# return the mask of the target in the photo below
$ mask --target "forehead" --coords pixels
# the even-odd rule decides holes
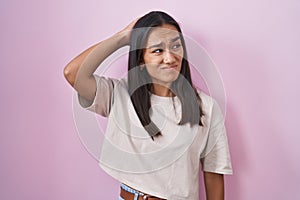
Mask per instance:
[[[175,26],[171,25],[164,25],[162,26],[153,28],[150,32],[148,36],[146,44],[147,46],[163,42],[163,43],[167,43],[171,41],[170,40],[175,38],[179,36],[179,32],[177,30]]]

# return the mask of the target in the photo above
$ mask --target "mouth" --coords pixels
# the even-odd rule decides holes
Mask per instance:
[[[176,69],[177,67],[177,65],[173,65],[171,66],[167,66],[160,68],[162,69],[171,70],[172,69]]]

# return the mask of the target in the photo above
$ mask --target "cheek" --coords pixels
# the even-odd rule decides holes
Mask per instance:
[[[162,58],[159,56],[147,56],[146,58],[145,56],[144,62],[145,60],[145,64],[152,65],[157,65],[161,63],[162,62]]]
[[[145,65],[147,66],[146,67],[148,74],[152,76],[153,75],[157,75],[159,72],[159,65],[152,63],[151,64],[149,63]]]

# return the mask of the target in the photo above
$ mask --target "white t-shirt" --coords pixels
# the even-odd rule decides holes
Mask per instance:
[[[181,117],[181,103],[178,97],[163,97],[152,94],[150,114],[151,119],[161,131],[162,135],[154,138],[154,142],[141,124],[135,111],[128,92],[126,79],[119,80],[100,76],[94,74],[97,84],[97,88],[96,95],[93,101],[88,100],[78,94],[79,102],[82,107],[103,116],[108,117],[108,122],[104,140],[102,146],[99,164],[103,170],[117,180],[139,191],[162,198],[176,200],[181,200],[185,199],[194,200],[199,200],[199,166],[203,171],[224,174],[232,174],[232,169],[229,150],[223,116],[220,107],[214,99],[201,91],[198,92],[202,101],[202,107],[205,115],[201,119],[205,126],[194,125],[192,126],[188,123],[184,125],[177,125]]]

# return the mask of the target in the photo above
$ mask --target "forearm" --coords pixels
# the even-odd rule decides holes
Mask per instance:
[[[208,172],[204,172],[204,177],[206,194],[207,200],[224,200],[224,178],[222,174],[212,173]]]
[[[78,93],[81,96],[92,101],[96,94],[97,88],[97,84],[93,74],[101,63],[110,55],[115,51],[120,48],[128,44],[129,44],[131,32],[137,19],[131,22],[128,26],[123,29],[107,39],[102,41],[95,45],[89,48],[83,52],[75,58],[65,67],[64,71],[64,75],[67,80]]]
[[[78,79],[89,77],[93,74],[99,65],[112,53],[126,44],[122,41],[123,37],[119,32],[111,37],[96,44],[90,47],[81,53],[67,64],[67,65],[64,69],[64,75],[68,82],[74,87],[75,83],[75,80]]]
[[[104,40],[97,45],[86,57],[81,64],[78,71],[77,77],[78,79],[91,77],[100,64],[110,55],[115,51],[125,45],[123,42],[124,35],[117,33],[105,40]]]
[[[66,79],[70,84],[73,88],[74,85],[77,73],[83,61],[86,57],[99,43],[96,44],[90,47],[81,53],[73,59],[65,66],[64,71],[64,75]]]

